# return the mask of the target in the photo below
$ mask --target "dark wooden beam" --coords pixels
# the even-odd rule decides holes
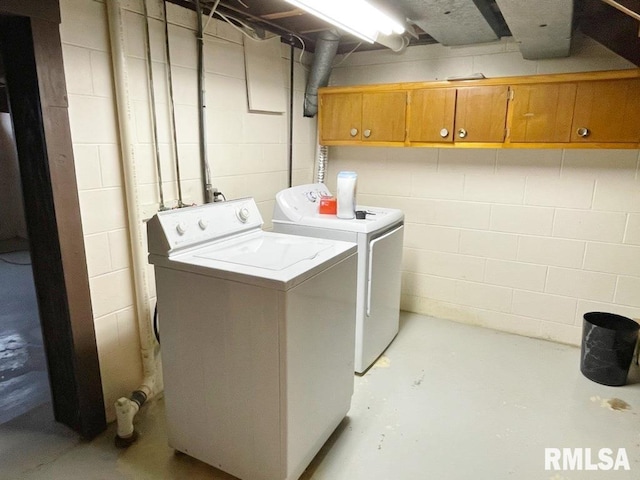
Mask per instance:
[[[638,35],[640,30],[640,22],[600,0],[583,0],[579,3],[577,18],[579,27],[581,31],[617,54],[640,67],[640,39]],[[640,0],[620,0],[620,3],[640,14]]]
[[[58,22],[7,14],[0,17],[0,49],[5,67],[10,109],[15,132],[35,286],[46,353],[55,419],[77,431],[86,438],[91,438],[106,429],[106,423],[89,287],[67,108],[67,99]]]
[[[61,21],[59,5],[58,1],[44,0],[0,0],[0,13],[3,13],[41,19],[50,21],[59,24]]]

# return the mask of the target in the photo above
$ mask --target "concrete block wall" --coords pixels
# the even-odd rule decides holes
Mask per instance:
[[[69,99],[69,112],[99,356],[108,419],[114,419],[113,401],[138,386],[141,377],[141,366],[131,267],[129,237],[124,195],[122,160],[120,150],[106,6],[102,0],[61,0],[63,54]],[[270,228],[275,193],[288,186],[288,116],[248,112],[242,34],[224,22],[213,19],[206,29],[204,50],[206,76],[208,153],[213,184],[229,199],[250,196],[255,197],[265,221],[265,228]],[[196,19],[194,12],[169,3],[168,11],[178,150],[184,204],[202,203],[198,139]],[[157,210],[159,203],[158,177],[153,149],[142,2],[138,0],[123,0],[124,38],[135,122],[135,156],[140,219],[148,218]],[[165,202],[169,206],[175,206],[177,198],[175,159],[171,132],[162,4],[160,0],[146,0],[150,18],[151,55],[153,67],[160,155]],[[312,182],[316,140],[316,121],[302,118],[302,100],[307,70],[298,62],[299,50],[295,55],[294,112],[296,116],[293,135],[294,166],[293,183]],[[283,90],[289,99],[289,46],[282,45]],[[150,297],[154,305],[153,271],[149,268]]]
[[[355,170],[358,174],[358,203],[404,209],[407,220],[403,264],[402,309],[571,344],[579,344],[583,313],[590,311],[608,311],[640,319],[640,151],[636,150],[538,149],[534,150],[332,147],[329,153],[328,185],[335,190],[335,177],[340,170]],[[540,61],[523,61],[513,40],[504,39],[496,43],[472,47],[444,47],[440,45],[413,47],[401,56],[387,51],[354,53],[332,73],[331,84],[340,85],[428,80],[482,71],[487,77],[628,68],[634,67],[593,41],[577,36],[571,58]]]

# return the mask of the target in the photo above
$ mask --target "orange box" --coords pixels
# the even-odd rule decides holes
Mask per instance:
[[[335,215],[337,211],[337,202],[335,197],[323,196],[320,198],[319,211],[320,214],[328,214]]]

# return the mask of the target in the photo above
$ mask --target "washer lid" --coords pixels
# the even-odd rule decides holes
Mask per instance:
[[[281,290],[288,290],[337,263],[356,253],[356,244],[348,242],[291,235],[272,232],[254,231],[218,242],[204,245],[199,248],[181,251],[168,256],[151,253],[148,260],[157,267],[193,273],[199,275]]]
[[[288,268],[304,260],[313,260],[321,252],[332,247],[330,242],[304,237],[291,236],[275,237],[261,235],[242,242],[194,254],[194,257],[210,260],[215,260],[240,265],[278,271]]]

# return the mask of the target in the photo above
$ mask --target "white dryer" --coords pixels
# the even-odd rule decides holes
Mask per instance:
[[[321,196],[332,196],[327,187],[322,183],[295,186],[277,193],[273,219],[273,230],[279,232],[321,238],[357,242],[358,253],[357,298],[355,351],[355,372],[364,373],[386,349],[398,332],[399,324],[402,249],[403,245],[404,215],[402,210],[376,207],[358,206],[356,210],[367,211],[365,219],[342,219],[334,215],[319,214],[319,200]]]
[[[169,444],[174,448],[245,480],[293,480],[298,478],[349,410],[353,388],[353,346],[355,325],[356,249],[352,243],[322,239],[314,239],[263,231],[261,216],[252,198],[157,213],[148,223],[149,262],[154,264],[162,345],[162,356]]]

